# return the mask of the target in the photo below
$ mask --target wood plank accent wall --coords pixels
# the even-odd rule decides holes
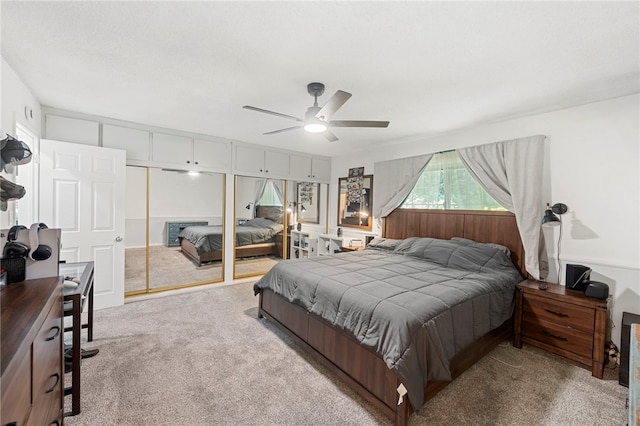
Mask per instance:
[[[495,211],[438,210],[416,209],[396,209],[390,215],[383,219],[383,234],[384,238],[402,239],[410,237],[427,237],[443,239],[450,239],[454,237],[461,237],[484,243],[494,243],[506,246],[511,252],[512,260],[523,276],[527,277],[524,260],[525,254],[514,214],[509,212]]]

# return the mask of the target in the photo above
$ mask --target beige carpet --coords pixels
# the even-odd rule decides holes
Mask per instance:
[[[216,261],[198,266],[182,253],[179,247],[151,246],[149,256],[149,278],[150,288],[156,289],[200,282],[222,281],[222,261]],[[125,253],[125,292],[127,293],[146,289],[146,248],[126,248]],[[274,256],[261,256],[259,257],[237,259],[235,263],[235,270],[236,276],[258,275],[264,273],[280,260]]]
[[[84,344],[85,348],[100,347],[100,352],[96,357],[84,360],[82,366],[82,412],[79,416],[64,418],[68,425],[388,425],[389,421],[303,352],[267,320],[257,318],[257,298],[253,295],[251,282],[198,290],[140,301],[96,312],[94,342]],[[588,370],[564,359],[529,346],[519,350],[505,342],[463,374],[409,419],[412,425],[626,425],[625,401],[627,389],[617,384],[618,370],[606,370],[605,380],[594,379]],[[65,397],[66,412],[70,407],[70,397]]]

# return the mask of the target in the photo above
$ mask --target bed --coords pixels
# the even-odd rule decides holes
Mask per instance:
[[[294,260],[277,265],[255,284],[254,289],[260,296],[259,314],[276,323],[306,350],[400,426],[406,424],[411,413],[499,343],[511,336],[515,284],[522,280],[524,253],[513,214],[501,212],[469,212],[398,210],[385,219],[382,239],[374,240],[366,250],[307,260]],[[498,271],[499,283],[479,281],[486,270]],[[428,307],[428,314],[413,309],[429,298],[435,302]],[[407,311],[412,322],[396,321],[402,310]],[[418,284],[424,278],[431,280],[425,287]]]
[[[268,255],[281,255],[276,244],[277,236],[282,234],[284,227],[282,223],[282,207],[258,206],[257,211],[258,217],[246,221],[236,226],[236,257],[250,257]],[[205,263],[222,259],[223,245],[223,226],[192,226],[182,229],[178,237],[182,252],[199,266]]]

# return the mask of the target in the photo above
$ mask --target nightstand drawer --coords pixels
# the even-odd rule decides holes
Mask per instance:
[[[546,321],[563,326],[568,327],[588,333],[593,334],[595,314],[594,309],[583,307],[530,294],[524,294],[523,301],[523,311],[526,317],[529,321],[534,320]]]
[[[523,337],[527,337],[538,341],[576,354],[591,359],[593,347],[593,334],[562,326],[551,322],[535,320],[525,317],[522,326],[522,333]]]

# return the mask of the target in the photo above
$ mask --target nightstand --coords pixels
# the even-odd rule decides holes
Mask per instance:
[[[544,290],[539,289],[539,282],[534,280],[525,280],[517,285],[514,321],[514,347],[521,348],[523,342],[547,350],[591,367],[592,375],[602,379],[605,356],[605,339],[608,305],[608,300],[600,300],[588,298],[582,292],[551,283],[547,283],[548,288]]]

